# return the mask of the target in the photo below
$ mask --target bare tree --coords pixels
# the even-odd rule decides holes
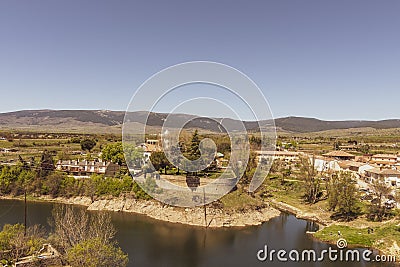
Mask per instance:
[[[88,234],[89,238],[96,238],[105,243],[109,242],[111,240],[115,237],[116,231],[112,224],[111,217],[108,213],[100,212],[96,212],[98,213],[93,214],[90,221],[90,225],[89,232]]]
[[[77,209],[67,205],[56,205],[52,212],[53,218],[51,224],[54,228],[55,234],[55,238],[60,248],[65,252],[72,247],[83,241],[95,238],[99,239],[104,243],[109,243],[114,237],[116,232],[112,224],[110,215],[105,213],[95,213],[90,216],[82,209]]]

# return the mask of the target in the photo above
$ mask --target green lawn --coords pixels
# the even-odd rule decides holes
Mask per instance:
[[[226,195],[222,198],[221,197],[221,201],[226,209],[230,209],[235,210],[245,209],[255,207],[259,205],[262,205],[262,200],[258,197],[253,197],[248,194],[241,189],[232,192]]]
[[[341,238],[345,238],[349,245],[355,245],[360,246],[369,247],[373,246],[379,249],[385,249],[391,246],[395,240],[400,245],[400,227],[397,222],[391,222],[387,223],[381,223],[380,225],[373,227],[369,228],[374,230],[368,234],[368,227],[363,228],[359,228],[342,225],[332,225],[325,228],[321,230],[314,234],[315,237],[323,241],[331,242],[335,242],[339,239],[338,232],[339,230],[341,234]]]

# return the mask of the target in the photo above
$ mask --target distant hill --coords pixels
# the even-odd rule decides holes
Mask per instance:
[[[275,120],[276,126],[290,132],[297,132],[301,133],[322,131],[339,129],[360,128],[372,128],[379,129],[400,128],[400,120],[396,119],[376,121],[325,121],[312,118],[296,117],[287,117],[285,118],[279,118]]]
[[[6,113],[0,113],[0,129],[52,130],[57,131],[63,131],[104,132],[120,132],[124,120],[125,112],[121,111],[93,110],[26,110]],[[391,120],[373,121],[325,121],[312,118],[296,117],[277,118],[274,123],[279,131],[284,131],[296,133],[303,133],[323,131],[338,129],[361,128],[368,127],[378,129],[400,128],[400,120],[396,119]],[[177,123],[193,119],[185,126],[189,128],[198,128],[216,132],[224,132],[220,122],[234,129],[240,129],[241,122],[239,121],[227,118],[197,118],[193,115],[181,114],[172,114]],[[148,126],[161,127],[168,115],[164,113],[150,113],[147,121],[148,112],[141,111],[134,114],[132,123],[138,123],[142,124],[147,123]],[[250,121],[243,123],[248,130],[257,130],[258,126],[256,122]],[[264,120],[259,122],[262,128],[271,128],[273,122]]]

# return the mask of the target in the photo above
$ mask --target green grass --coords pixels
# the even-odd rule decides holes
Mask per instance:
[[[374,232],[368,233],[368,228],[358,228],[342,225],[332,225],[325,228],[321,230],[314,234],[315,237],[323,241],[330,242],[335,242],[339,239],[338,232],[339,230],[341,233],[341,238],[345,238],[349,245],[369,247],[375,247],[379,249],[384,249],[391,246],[395,240],[399,245],[400,241],[400,227],[397,223],[391,222],[389,223],[381,224],[378,226],[372,228]]]
[[[373,245],[375,238],[374,239],[375,234],[368,234],[367,228],[363,229],[359,229],[341,225],[332,225],[321,230],[314,234],[315,237],[323,241],[335,243],[339,238],[344,238],[349,245],[357,245],[366,247],[370,247]],[[340,230],[341,236],[339,237],[338,233]]]
[[[282,185],[280,177],[274,176],[269,176],[264,183],[262,188],[259,192],[260,196],[261,194],[267,201],[269,198],[300,208],[304,208],[303,198],[304,192],[304,184],[302,181],[290,178],[286,179]]]
[[[223,202],[224,208],[236,210],[251,208],[262,204],[262,203],[261,199],[257,197],[253,197],[248,194],[240,189],[237,190],[226,195],[222,198],[221,199],[222,204]]]

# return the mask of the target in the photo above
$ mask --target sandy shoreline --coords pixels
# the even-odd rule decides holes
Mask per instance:
[[[125,198],[100,199],[92,202],[90,198],[84,197],[62,198],[64,197],[52,198],[46,196],[42,196],[28,201],[42,201],[85,206],[90,211],[102,211],[125,212],[145,215],[154,219],[174,223],[178,223],[195,226],[218,228],[219,227],[239,227],[259,225],[271,219],[280,215],[280,211],[270,206],[267,206],[259,210],[250,210],[242,212],[236,211],[228,211],[211,207],[207,207],[207,223],[204,217],[204,207],[184,208],[169,206],[153,200],[148,201]],[[21,197],[2,196],[0,199],[8,199],[21,200]]]

